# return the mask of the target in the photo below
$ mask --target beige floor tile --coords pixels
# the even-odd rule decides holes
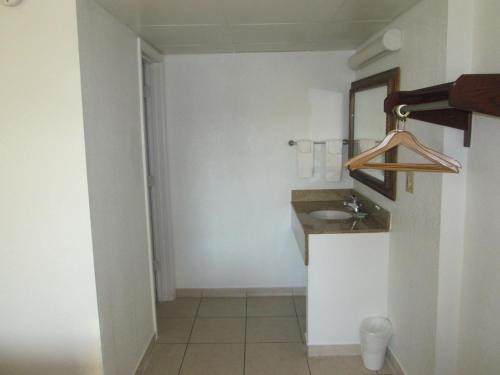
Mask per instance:
[[[144,373],[144,375],[177,375],[181,366],[182,361],[186,347],[186,344],[158,344],[153,348],[152,355]]]
[[[191,343],[244,343],[245,337],[245,318],[198,318],[195,323],[191,337]]]
[[[249,297],[253,297],[274,296],[292,296],[293,294],[293,288],[248,288],[246,291],[246,296]]]
[[[292,297],[248,297],[247,300],[247,316],[265,316],[269,317],[288,316],[294,316],[296,315]]]
[[[200,307],[198,316],[203,317],[244,317],[246,308],[246,302],[245,298],[203,298]]]
[[[360,356],[334,356],[330,357],[315,357],[309,358],[309,363],[311,371],[311,375],[330,375],[334,374],[345,375],[367,375],[376,374],[376,372],[365,369]],[[381,374],[391,374],[390,370],[386,367],[378,373]]]
[[[195,317],[200,302],[200,298],[177,298],[176,300],[169,302],[162,302],[157,305],[157,314],[159,318],[184,318]]]
[[[246,351],[245,374],[248,375],[309,375],[309,372],[306,357],[305,348],[303,344],[293,343],[283,343],[281,344],[247,344]]]
[[[180,375],[238,375],[243,374],[244,358],[244,344],[189,344],[184,360]]]
[[[188,342],[192,327],[193,327],[194,319],[190,318],[158,318],[158,343],[186,343]]]
[[[223,297],[227,298],[232,297],[236,297],[245,298],[246,296],[246,290],[242,288],[211,288],[209,289],[203,289],[202,294],[203,292],[203,297]]]
[[[384,365],[384,366],[380,371],[376,372],[381,375],[392,375],[393,373],[393,371],[392,371],[387,363],[387,361]]]
[[[248,317],[247,322],[246,341],[256,343],[268,342],[269,343],[294,342],[302,342],[302,337],[300,333],[297,317]]]
[[[297,315],[300,316],[306,316],[306,297],[304,296],[294,296],[294,298],[293,298],[296,311]]]
[[[304,316],[299,316],[298,319],[300,331],[304,342],[307,342],[307,339],[306,335],[307,331],[307,326],[306,317]]]

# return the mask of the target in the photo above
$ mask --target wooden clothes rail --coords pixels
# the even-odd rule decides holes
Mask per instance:
[[[448,83],[412,91],[395,91],[384,100],[384,111],[392,116],[394,108],[400,105],[406,105],[401,109],[410,113],[408,117],[426,122],[459,129],[464,131],[464,146],[469,147],[471,139],[472,112],[477,112],[500,117],[500,74],[470,74],[461,76],[454,82]]]

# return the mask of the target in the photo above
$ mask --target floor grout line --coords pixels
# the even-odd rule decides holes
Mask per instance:
[[[307,344],[305,336],[301,326],[301,318],[306,318],[306,315],[300,315],[301,310],[298,301],[292,295],[294,315],[248,316],[248,310],[249,298],[245,297],[244,308],[244,314],[237,316],[219,316],[201,317],[200,313],[203,300],[206,300],[219,297],[210,297],[192,298],[198,300],[196,304],[191,305],[191,308],[195,307],[194,311],[194,316],[190,317],[183,316],[175,317],[158,317],[158,319],[188,319],[192,320],[192,324],[189,330],[189,334],[186,342],[156,342],[155,346],[170,345],[185,345],[184,351],[179,353],[179,357],[182,352],[182,358],[179,365],[179,369],[176,375],[181,375],[184,370],[187,357],[187,353],[190,347],[200,345],[237,345],[244,348],[243,357],[243,367],[242,371],[243,375],[247,375],[246,366],[247,352],[249,347],[256,345],[296,344],[300,344],[304,347],[307,369],[306,373],[313,375],[311,364],[313,359],[308,357],[307,348]],[[256,341],[248,342],[248,324],[249,318],[294,318],[299,328],[300,334],[300,341]],[[244,320],[244,335],[243,342],[234,341],[232,342],[192,342],[196,322],[201,319],[237,319]],[[383,371],[369,372],[374,375],[382,375]],[[243,297],[234,297],[238,299]]]
[[[305,341],[305,334],[306,333],[302,332],[302,328],[300,324],[300,321],[299,314],[295,298],[293,298],[293,302],[295,309],[296,316],[298,327],[299,325],[299,332],[301,336],[302,344],[304,345],[305,353],[305,357],[309,375],[312,375],[311,367],[310,366],[308,352],[307,348],[307,344]]]
[[[294,315],[282,316],[248,316],[248,318],[296,318],[297,316],[295,313]]]
[[[209,316],[211,317],[199,316],[197,317],[198,321],[200,319],[245,319],[245,316],[243,315],[239,315],[241,316]]]
[[[190,317],[183,316],[161,317],[161,319],[191,319],[192,323],[188,337],[187,342],[157,343],[157,345],[167,345],[178,344],[186,345],[177,375],[181,375],[184,367],[187,356],[187,352],[191,346],[198,345],[236,344],[242,344],[244,349],[243,362],[243,375],[246,375],[246,361],[248,345],[277,344],[300,344],[305,345],[305,341],[303,333],[301,331],[300,318],[299,311],[295,299],[291,295],[293,306],[293,314],[285,315],[269,315],[271,316],[262,315],[248,316],[248,298],[245,297],[244,316],[218,316],[204,317],[200,316],[201,305],[202,305],[204,299],[217,298],[215,297],[209,297],[193,298],[194,299],[198,299],[194,316]],[[299,329],[300,337],[300,341],[273,341],[265,342],[261,341],[249,342],[247,341],[248,331],[248,324],[249,318],[272,318],[276,319],[285,318],[294,318]],[[228,342],[224,343],[218,342],[202,342],[196,343],[192,342],[195,325],[198,319],[244,319],[244,337],[243,342]],[[306,350],[306,361],[308,368],[309,375],[312,374]]]
[[[200,308],[202,300],[201,297],[198,302],[197,308],[195,314],[193,318],[193,323],[189,334],[188,341],[186,344],[186,346],[179,369],[178,375],[180,375],[181,374],[187,352],[188,349],[190,344],[191,338],[198,315]]]
[[[191,342],[188,344],[193,345],[219,345],[232,344],[304,344],[303,340],[301,338],[301,341],[256,341],[246,342],[242,341],[238,342],[234,341],[235,342]],[[183,342],[171,342],[167,343],[163,342],[164,343],[156,343],[156,345],[185,345],[189,343]]]
[[[260,341],[244,342],[242,341],[238,342],[235,341],[231,342],[191,342],[188,344],[192,346],[199,345],[242,345],[246,346],[246,344],[254,345],[267,344],[304,344],[303,341]],[[172,342],[170,343],[158,343],[155,345],[159,346],[180,345],[188,345],[184,342]]]
[[[186,319],[184,320],[193,319],[226,319],[243,319],[247,317],[250,318],[294,318],[298,316],[301,317],[305,317],[302,315],[293,314],[295,315],[279,316],[274,315],[272,316],[253,316],[255,315],[250,316],[246,316],[242,315],[238,316],[212,316],[208,317],[204,316],[190,317],[160,317],[159,319],[165,320],[172,319]]]

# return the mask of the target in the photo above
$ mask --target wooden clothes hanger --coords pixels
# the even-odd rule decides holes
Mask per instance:
[[[458,173],[462,165],[454,159],[429,148],[421,144],[413,134],[405,130],[401,130],[399,125],[400,121],[404,123],[409,114],[409,111],[402,115],[401,110],[401,105],[395,110],[395,114],[398,118],[398,125],[396,130],[389,132],[382,142],[378,145],[352,158],[346,163],[346,167],[352,171],[359,169],[374,169],[394,171],[409,171],[430,172],[453,173]],[[433,163],[430,164],[412,163],[369,163],[369,161],[400,145],[403,145]]]

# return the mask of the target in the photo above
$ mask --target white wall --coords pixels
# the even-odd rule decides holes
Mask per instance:
[[[17,8],[0,7],[0,174],[0,302],[0,374],[102,374],[100,348],[100,338],[92,250],[82,114],[75,1],[47,0],[43,1],[26,1]]]
[[[459,321],[461,300],[462,274],[464,247],[466,184],[468,171],[467,156],[469,149],[463,146],[464,135],[463,131],[450,128],[444,128],[443,152],[461,161],[462,167],[460,174],[442,174],[441,209],[438,284],[438,294],[436,328],[436,335],[435,374],[442,375],[456,375],[458,370]],[[473,29],[473,0],[450,0],[448,4],[446,75],[446,82],[455,81],[461,74],[471,73],[472,65]]]
[[[415,194],[405,193],[405,173],[398,173],[397,199],[394,203],[358,182],[354,182],[354,187],[392,212],[392,226],[390,238],[389,273],[389,315],[394,327],[394,335],[389,346],[408,375],[419,374],[433,374],[435,365],[435,346],[440,234],[441,174],[419,173],[415,174]],[[401,66],[401,90],[411,90],[446,82],[447,0],[424,0],[390,24],[388,28],[400,28],[403,33],[403,48],[398,52],[382,58],[357,72],[358,79],[398,66]],[[443,128],[408,120],[407,129],[414,133],[423,143],[434,149],[443,150]],[[414,157],[409,151],[399,150],[399,160],[404,162],[411,161]]]
[[[498,156],[498,141],[500,137],[500,119],[481,115],[474,115],[472,145],[469,151],[469,168],[467,178],[467,200],[464,268],[462,300],[459,362],[459,374],[471,374],[486,375],[498,373],[500,366],[500,321],[499,317],[500,305],[500,234],[498,230],[500,226],[500,201],[498,197],[498,187],[500,183],[500,166],[492,161]],[[497,37],[500,32],[500,26],[496,19],[500,11],[500,2],[492,0],[475,0],[473,73],[499,73],[500,59],[500,50]]]
[[[136,35],[91,0],[77,0],[85,135],[87,159],[91,217],[101,332],[103,340],[103,360],[106,374],[119,374],[128,375],[134,372],[143,353],[154,333],[154,322],[150,276],[150,265],[143,165],[139,81],[138,45]]]
[[[327,188],[352,187],[352,181],[344,175],[341,183],[325,183],[319,175],[309,180],[297,180],[295,170],[295,149],[286,145],[289,139],[325,136],[325,128],[331,129],[331,137],[347,136],[347,113],[333,118],[327,107],[336,104],[330,99],[337,91],[343,93],[343,108],[347,109],[347,93],[354,74],[347,68],[348,52],[307,52],[301,53],[233,54],[207,55],[165,56],[167,90],[167,124],[169,136],[169,159],[171,172],[177,288],[304,286],[305,282],[305,268],[290,228],[290,190],[294,188]]]

